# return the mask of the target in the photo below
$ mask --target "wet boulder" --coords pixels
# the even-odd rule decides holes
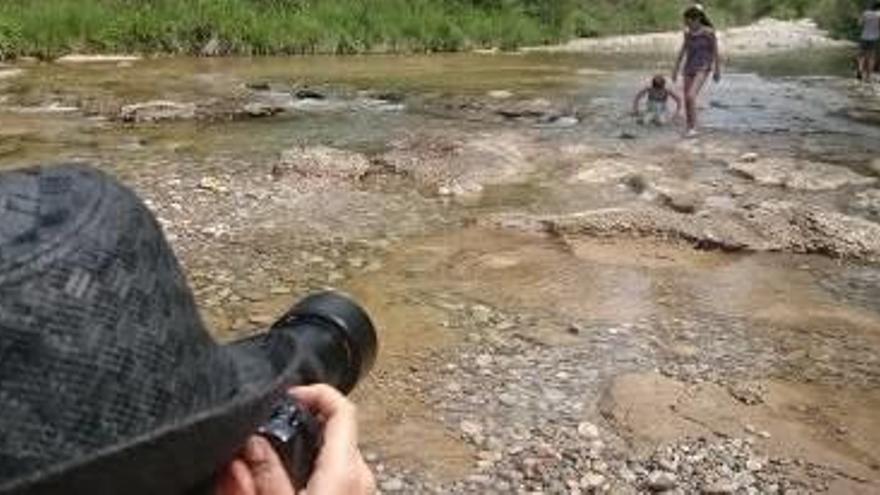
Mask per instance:
[[[447,133],[441,134],[421,134],[413,135],[392,144],[392,149],[382,157],[382,161],[393,171],[413,179],[418,187],[431,193],[443,196],[478,196],[487,185],[510,183],[522,180],[534,167],[534,161],[530,159],[533,143],[531,139],[516,133],[502,133],[490,132],[485,134],[451,136]]]
[[[863,176],[844,167],[826,163],[794,159],[789,157],[759,157],[749,154],[730,164],[730,169],[761,184],[785,187],[789,189],[812,191],[831,190],[847,186],[854,186],[867,185],[876,182],[875,178]]]
[[[126,122],[152,122],[170,120],[183,120],[194,119],[196,116],[196,105],[193,103],[181,103],[170,101],[156,100],[148,102],[128,105],[122,107],[119,115],[120,119]]]
[[[327,96],[323,93],[311,88],[302,88],[294,91],[294,96],[299,99],[304,99],[321,100],[326,99]]]
[[[778,201],[767,201],[744,209],[700,211],[696,214],[685,214],[651,205],[635,208],[608,208],[561,215],[503,215],[494,217],[493,223],[498,226],[520,230],[538,230],[563,238],[583,236],[594,237],[615,237],[625,235],[683,241],[699,249],[731,251],[779,251],[825,255],[833,257],[875,261],[880,260],[880,225],[864,219],[797,203]]]
[[[364,155],[357,153],[325,146],[299,147],[283,151],[279,162],[272,173],[279,178],[290,172],[300,177],[320,179],[355,180],[364,176],[370,168],[370,162]]]
[[[23,74],[24,70],[16,68],[7,67],[0,65],[0,80],[7,79],[19,76]]]
[[[274,116],[284,111],[285,107],[265,102],[254,102],[244,105],[242,115],[253,118],[258,118]]]
[[[851,206],[854,210],[860,212],[876,217],[880,218],[880,190],[876,189],[869,190],[863,191],[854,196]]]

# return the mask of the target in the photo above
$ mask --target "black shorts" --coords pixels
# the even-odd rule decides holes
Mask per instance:
[[[860,40],[860,49],[863,54],[872,53],[876,53],[878,45],[878,40]]]

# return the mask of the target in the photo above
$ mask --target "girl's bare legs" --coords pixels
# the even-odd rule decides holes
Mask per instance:
[[[684,83],[684,90],[687,130],[689,132],[695,130],[697,125],[697,99],[709,75],[709,71],[702,71],[693,76],[685,76]]]
[[[863,69],[863,79],[868,82],[871,82],[873,78],[873,74],[876,62],[876,52],[872,50],[865,55],[864,58],[865,61]]]
[[[858,55],[857,59],[857,63],[859,75],[860,80],[864,81],[866,77],[866,65],[867,65],[866,61],[867,57],[865,53],[863,52]]]

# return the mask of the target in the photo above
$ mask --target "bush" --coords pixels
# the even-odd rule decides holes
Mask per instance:
[[[516,47],[520,45],[555,42],[575,36],[591,36],[679,28],[681,3],[670,0],[0,0],[0,57],[27,55],[49,58],[73,51],[165,52],[198,54],[213,39],[225,52],[247,54],[298,53],[352,53],[376,50],[411,51],[450,51],[482,46]],[[705,0],[719,26],[748,22],[765,15],[788,17],[814,15],[820,24],[842,35],[852,35],[861,0]]]

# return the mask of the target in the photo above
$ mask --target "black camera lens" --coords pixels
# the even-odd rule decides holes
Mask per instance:
[[[360,378],[366,375],[374,364],[377,353],[377,336],[373,325],[365,310],[349,298],[337,292],[324,292],[312,295],[302,300],[272,326],[268,335],[270,358],[280,360],[277,364],[282,366],[293,357],[299,385],[314,383],[326,383],[347,394],[354,388]]]

